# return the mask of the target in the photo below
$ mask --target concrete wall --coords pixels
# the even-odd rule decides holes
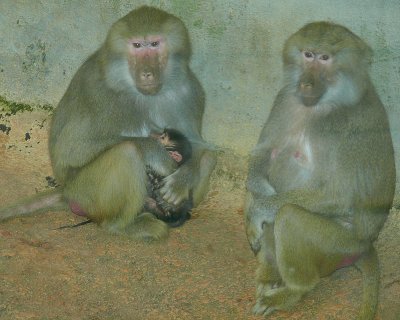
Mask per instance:
[[[285,39],[305,23],[317,20],[328,20],[344,24],[369,43],[375,52],[375,62],[371,71],[372,78],[389,113],[397,156],[397,167],[400,168],[400,110],[398,106],[400,99],[400,36],[400,2],[396,0],[339,0],[333,1],[327,0],[243,0],[239,1],[155,0],[142,1],[114,0],[59,1],[47,0],[0,0],[0,95],[17,102],[57,104],[75,71],[85,58],[101,44],[111,23],[140,4],[155,5],[175,14],[183,19],[191,34],[194,52],[192,66],[202,83],[207,94],[207,107],[204,126],[204,135],[210,141],[220,146],[233,149],[240,154],[246,154],[255,143],[281,82],[281,49]]]

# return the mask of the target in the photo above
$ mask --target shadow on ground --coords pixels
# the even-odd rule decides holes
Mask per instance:
[[[254,277],[256,262],[248,246],[244,231],[243,218],[244,181],[247,161],[228,152],[221,152],[208,197],[194,213],[193,218],[182,227],[171,230],[169,239],[163,244],[148,244],[138,243],[126,238],[110,235],[92,223],[78,228],[57,230],[61,226],[78,223],[84,219],[66,212],[52,212],[38,216],[19,218],[0,224],[0,319],[218,319],[263,319],[251,315],[251,308],[254,302]],[[0,119],[0,128],[12,128],[0,133],[0,205],[4,205],[47,188],[49,184],[45,177],[52,175],[47,152],[47,134],[49,115],[43,112],[33,112]],[[325,279],[292,311],[276,313],[269,319],[342,319],[355,319],[361,295],[361,276],[353,267],[338,271],[330,277]],[[400,319],[400,210],[393,210],[376,245],[379,253],[382,269],[379,313],[377,319],[390,320]]]

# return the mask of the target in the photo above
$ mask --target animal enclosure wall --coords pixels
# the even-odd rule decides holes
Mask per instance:
[[[232,149],[240,155],[246,155],[255,143],[262,125],[266,118],[282,80],[281,50],[285,39],[305,23],[317,20],[326,20],[344,24],[366,41],[376,53],[371,71],[373,80],[389,114],[396,152],[397,168],[400,168],[400,110],[398,106],[400,99],[398,87],[400,80],[399,58],[400,54],[399,22],[400,4],[398,0],[384,1],[364,0],[350,1],[343,0],[333,1],[306,0],[302,1],[257,0],[253,1],[190,1],[164,0],[130,1],[126,0],[76,1],[53,1],[47,0],[27,1],[1,0],[0,5],[0,95],[10,101],[31,104],[57,104],[78,67],[104,40],[107,30],[114,21],[134,8],[143,4],[158,6],[178,16],[187,24],[192,40],[193,52],[192,67],[204,86],[207,97],[204,131],[205,138],[220,147]]]

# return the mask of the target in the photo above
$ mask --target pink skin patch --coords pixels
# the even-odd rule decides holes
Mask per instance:
[[[175,151],[168,151],[168,152],[171,157],[172,158],[178,163],[182,161],[182,156],[179,152]]]
[[[359,259],[361,255],[360,254],[357,254],[343,258],[341,262],[337,265],[336,269],[338,269],[349,266],[353,264]]]
[[[87,214],[80,206],[77,202],[71,201],[69,203],[70,210],[75,214],[81,216],[87,216]]]
[[[280,152],[278,149],[273,149],[270,156],[271,160],[272,160],[276,159]],[[299,151],[295,151],[293,155],[295,159],[299,159],[303,158],[303,156],[301,152]]]
[[[163,38],[159,36],[148,36],[145,38],[140,37],[138,38],[133,38],[129,40],[129,49],[132,55],[139,58],[157,56],[161,52],[165,52],[166,44]]]

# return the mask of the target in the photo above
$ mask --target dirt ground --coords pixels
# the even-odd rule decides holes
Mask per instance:
[[[169,238],[165,243],[157,244],[138,243],[124,237],[110,235],[92,223],[78,228],[57,230],[58,227],[81,222],[82,218],[66,212],[52,212],[38,216],[19,218],[0,224],[0,320],[34,319],[263,319],[251,315],[251,308],[254,303],[254,277],[256,262],[247,243],[244,230],[243,216],[244,181],[246,169],[246,160],[227,151],[221,151],[219,162],[214,173],[208,197],[194,212],[192,218],[182,227],[171,230]],[[47,151],[48,112],[26,112],[18,115],[0,119],[0,202],[1,206],[48,188],[47,176],[52,176]],[[284,319],[344,319],[355,319],[361,296],[361,277],[355,268],[349,267],[338,271],[328,278],[323,279],[316,289],[307,295],[293,311],[276,313],[268,319]],[[400,319],[400,210],[393,210],[376,244],[381,262],[381,286],[379,310],[377,319],[388,320]]]

